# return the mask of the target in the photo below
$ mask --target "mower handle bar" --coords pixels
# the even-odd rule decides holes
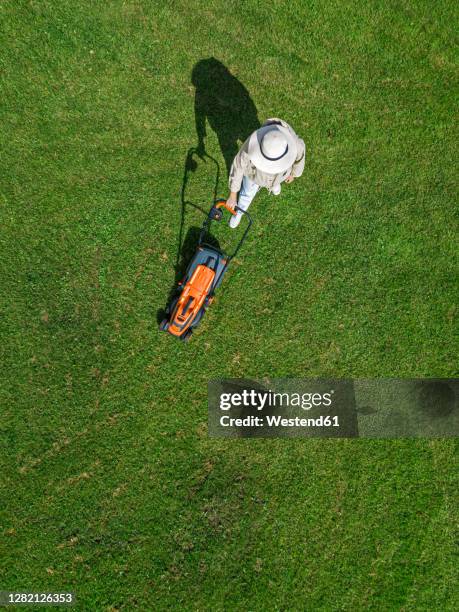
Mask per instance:
[[[224,207],[225,208],[232,214],[236,214],[235,210],[228,205],[226,200],[218,200],[216,204],[215,203],[215,208],[219,209],[220,208]]]
[[[247,217],[248,223],[240,240],[235,250],[232,255],[228,256],[228,261],[235,257],[245,240],[252,224],[252,219],[249,213],[238,206],[233,209],[227,205],[226,200],[220,199],[214,204],[214,208],[226,208],[233,216],[237,212],[241,212]],[[210,213],[206,219],[202,228],[199,240],[200,245],[204,236],[204,233],[209,227],[211,220]]]
[[[245,214],[250,221],[251,222],[252,220],[249,213],[245,210],[236,205],[233,209],[228,205],[226,200],[218,200],[216,206],[215,204],[215,208],[219,208],[223,207],[225,208],[233,215],[237,214],[236,211],[239,211]]]

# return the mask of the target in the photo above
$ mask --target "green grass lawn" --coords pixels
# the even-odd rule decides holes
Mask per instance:
[[[456,374],[457,220],[454,216],[457,182],[454,113],[457,102],[457,3],[415,1],[332,2],[229,0],[72,2],[7,0],[0,3],[1,163],[0,202],[1,319],[0,590],[76,591],[80,610],[458,610],[455,546],[457,465],[455,440],[216,440],[207,438],[207,380],[221,377],[448,377]],[[191,343],[183,344],[157,331],[157,317],[191,248],[193,237],[214,194],[226,196],[228,155],[234,122],[243,127],[274,115],[287,120],[307,144],[305,174],[275,198],[262,191],[252,206],[254,227]],[[200,82],[217,130],[206,120],[205,150],[209,156],[186,168],[188,150],[197,146],[193,69],[213,56],[227,72],[227,81],[210,77]],[[219,226],[221,244],[229,244],[239,235]]]

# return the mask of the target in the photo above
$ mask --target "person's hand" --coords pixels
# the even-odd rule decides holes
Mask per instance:
[[[226,205],[233,210],[234,210],[237,205],[237,199],[236,194],[231,193],[226,202]]]
[[[293,182],[293,181],[295,177],[291,175],[289,175],[285,180],[286,183],[288,184],[292,182]]]

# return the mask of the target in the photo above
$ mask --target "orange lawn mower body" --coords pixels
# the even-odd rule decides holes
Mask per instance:
[[[225,200],[219,200],[211,208],[203,224],[200,235],[196,252],[188,267],[184,279],[178,284],[177,293],[166,310],[166,316],[159,325],[160,331],[166,331],[182,341],[188,341],[191,337],[193,329],[198,325],[208,307],[212,302],[215,291],[219,286],[231,260],[237,253],[245,240],[251,225],[252,221],[248,213],[236,207],[235,211],[228,207]],[[208,231],[212,220],[221,221],[223,217],[223,208],[227,209],[233,215],[239,210],[247,216],[248,224],[234,252],[229,256],[215,246],[205,243],[204,239]]]

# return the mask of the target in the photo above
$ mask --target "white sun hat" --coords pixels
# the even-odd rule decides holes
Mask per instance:
[[[250,159],[255,166],[260,170],[269,174],[277,174],[285,171],[293,165],[297,154],[296,140],[290,131],[282,125],[276,124],[268,124],[260,128],[253,133],[249,140],[247,152]]]

